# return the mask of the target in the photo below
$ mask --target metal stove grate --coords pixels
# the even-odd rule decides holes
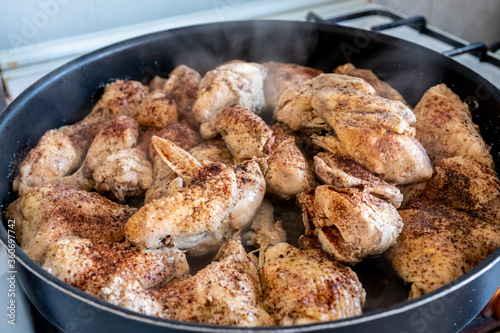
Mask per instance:
[[[373,16],[382,16],[391,19],[392,22],[371,27],[371,30],[378,32],[402,26],[407,26],[421,33],[445,43],[449,45],[453,48],[442,53],[445,55],[451,57],[465,53],[469,53],[480,59],[480,61],[489,63],[500,68],[500,59],[491,52],[489,52],[487,46],[482,42],[476,42],[467,44],[457,39],[455,39],[440,32],[436,29],[427,25],[427,21],[424,16],[403,17],[391,11],[375,9],[376,10],[366,10],[327,19],[322,18],[313,12],[309,12],[307,16],[307,20],[313,22],[319,22],[335,24],[361,18]]]

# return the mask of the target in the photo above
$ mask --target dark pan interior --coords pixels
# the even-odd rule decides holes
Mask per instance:
[[[226,61],[236,59],[259,62],[272,61],[297,63],[330,72],[337,66],[350,61],[360,68],[367,68],[397,89],[413,107],[428,88],[439,83],[445,83],[464,100],[469,104],[475,121],[480,126],[483,137],[492,147],[492,154],[497,166],[499,156],[500,92],[483,78],[452,60],[435,52],[398,39],[350,28],[309,23],[261,21],[250,21],[198,26],[163,32],[127,41],[98,51],[70,63],[40,80],[14,101],[0,117],[0,155],[3,161],[0,165],[0,187],[2,212],[15,197],[11,190],[12,180],[18,165],[46,130],[78,121],[88,113],[101,94],[106,83],[119,79],[132,79],[148,83],[155,75],[166,76],[176,65],[185,64],[203,73]],[[406,288],[399,279],[394,276],[382,258],[374,258],[356,268],[369,294],[366,310],[381,309],[403,300],[406,296]],[[1,228],[0,235],[5,242],[5,230]],[[30,262],[23,253],[19,253],[20,258]],[[283,202],[284,210],[289,206],[292,202]]]

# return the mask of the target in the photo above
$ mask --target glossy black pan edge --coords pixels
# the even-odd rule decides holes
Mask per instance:
[[[349,61],[360,67],[369,68],[400,90],[411,105],[415,104],[426,89],[440,82],[446,83],[463,99],[469,99],[474,118],[487,142],[493,145],[492,154],[498,166],[498,130],[500,123],[500,93],[498,89],[469,69],[438,53],[395,38],[351,28],[304,22],[266,21],[247,21],[211,24],[177,29],[153,34],[125,41],[94,52],[71,62],[44,77],[28,89],[12,103],[0,117],[0,154],[2,158],[0,173],[4,181],[0,182],[2,212],[14,198],[11,189],[12,172],[17,165],[10,160],[20,161],[46,130],[79,120],[89,111],[104,84],[115,78],[126,78],[147,81],[156,74],[165,75],[178,64],[187,64],[203,73],[222,62],[236,58],[261,62],[271,60],[299,63],[329,71],[336,66]],[[339,321],[284,328],[278,330],[299,332],[318,331],[353,332],[456,332],[478,313],[498,287],[500,274],[500,250],[497,251],[467,274],[442,288],[421,298]],[[210,332],[233,330],[268,331],[277,328],[255,328],[245,329],[185,323],[148,317],[108,304],[64,283],[43,270],[16,245],[17,267],[17,279],[34,305],[59,329],[65,332],[109,332],[110,328],[125,332],[203,331]],[[7,234],[5,228],[0,228],[0,239],[7,245]],[[2,215],[3,226],[7,223]]]

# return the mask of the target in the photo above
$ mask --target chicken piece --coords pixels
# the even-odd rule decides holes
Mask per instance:
[[[266,103],[266,109],[267,109],[273,112],[278,104],[279,97],[288,89],[298,87],[306,81],[315,77],[324,72],[320,70],[291,63],[281,63],[272,61],[263,64],[267,70],[267,75],[264,81],[264,92]],[[273,117],[276,118],[276,113]]]
[[[356,274],[349,268],[329,258],[326,253],[318,249],[300,250],[286,243],[280,243],[266,250],[265,257],[265,265],[259,270],[264,297],[264,305],[278,325],[284,326],[295,325],[300,325],[346,318],[362,314],[362,309],[365,299],[365,292]]]
[[[334,71],[335,74],[346,75],[351,76],[358,77],[364,80],[374,87],[377,95],[388,99],[401,102],[407,105],[407,103],[401,95],[401,94],[384,81],[378,79],[378,78],[371,70],[365,69],[361,69],[357,68],[351,63],[347,63],[337,67]]]
[[[370,94],[375,94],[374,88],[369,84],[363,80],[358,78],[347,76],[331,74],[320,74],[319,76],[305,82],[299,87],[286,90],[281,96],[278,102],[275,115],[276,119],[290,127],[294,131],[303,130],[309,130],[318,131],[331,129],[327,122],[316,113],[311,103],[312,98],[319,92],[324,90],[329,91],[333,89],[344,90],[352,90]]]
[[[221,163],[200,163],[185,151],[176,146],[172,142],[153,136],[152,141],[159,154],[174,172],[183,179],[185,185],[175,193],[168,194],[145,205],[127,221],[124,230],[127,239],[137,246],[154,248],[171,245],[194,254],[202,254],[212,250],[220,245],[230,232],[230,227],[226,217],[233,206],[238,195],[237,181],[234,171]]]
[[[275,140],[271,149],[271,153],[267,159],[267,168],[265,176],[267,187],[266,191],[274,195],[287,199],[314,186],[314,176],[308,161],[304,155],[296,145],[294,137],[286,134],[278,124],[272,127]]]
[[[171,282],[162,288],[154,290],[145,290],[137,283],[124,283],[118,279],[107,289],[107,301],[119,306],[148,315],[156,316],[168,319],[209,324],[233,326],[272,326],[276,324],[262,306],[262,295],[258,273],[255,267],[245,252],[239,240],[232,238],[221,248],[221,257],[191,277]]]
[[[211,138],[217,135],[214,125],[215,120],[220,113],[229,106],[238,105],[246,108],[255,113],[259,113],[263,108],[265,102],[263,88],[263,83],[266,73],[265,67],[256,63],[251,63],[240,61],[236,61],[224,64],[208,72],[201,80],[196,100],[193,108],[193,112],[196,120],[201,123],[200,132],[203,138]]]
[[[491,169],[480,163],[468,156],[458,156],[450,158],[442,159],[437,163],[434,176],[427,182],[423,194],[429,199],[433,201],[437,201],[460,210],[480,210],[485,208],[500,195],[500,181],[496,173]]]
[[[467,104],[461,101],[459,97],[444,84],[439,84],[427,90],[420,101],[415,108],[414,112],[417,118],[416,129],[416,137],[420,141],[427,152],[433,165],[437,164],[441,159],[451,157],[468,155],[477,161],[493,169],[493,161],[489,152],[490,148],[484,141],[480,134],[479,127],[473,123],[471,113]]]
[[[397,186],[403,196],[403,200],[401,202],[401,206],[403,206],[408,202],[420,196],[425,188],[427,183],[428,182],[419,182],[421,183],[416,183],[404,185],[401,185]]]
[[[266,182],[258,163],[253,160],[249,160],[239,164],[234,167],[234,171],[237,182],[237,197],[234,206],[230,211],[231,227],[235,230],[244,230],[253,220],[264,198],[266,190]]]
[[[233,157],[231,153],[227,148],[226,144],[222,140],[218,139],[209,139],[211,140],[206,140],[200,144],[190,149],[189,152],[195,159],[201,162],[205,161],[218,162],[223,163],[227,165],[233,165]]]
[[[13,189],[21,195],[29,188],[49,183],[61,178],[72,172],[79,166],[77,153],[72,145],[70,138],[64,134],[53,130],[48,130],[39,141],[36,147],[32,149],[24,160],[20,165],[18,174],[13,182]]]
[[[76,188],[91,191],[95,183],[93,176],[94,171],[111,155],[123,149],[133,148],[136,145],[139,132],[139,125],[134,119],[124,116],[109,121],[99,132],[92,142],[84,161],[78,170],[74,174],[59,179],[58,182],[72,185]]]
[[[57,130],[68,136],[71,140],[75,149],[78,153],[81,163],[94,138],[107,122],[117,117],[124,116],[135,117],[139,103],[148,92],[148,88],[144,86],[138,81],[131,81],[118,80],[114,82],[106,85],[103,94],[91,111],[83,120],[72,125],[64,126]]]
[[[365,168],[387,182],[397,184],[406,184],[425,181],[432,176],[432,166],[426,153],[419,141],[414,137],[415,131],[411,126],[415,121],[415,117],[411,110],[400,102],[393,101],[369,94],[364,94],[353,91],[349,92],[337,90],[338,91],[322,92],[315,95],[312,100],[313,109],[335,130],[336,136],[320,137],[316,135],[312,139],[314,143],[331,152],[348,156]]]
[[[264,254],[269,247],[286,241],[286,233],[282,226],[282,221],[274,222],[274,208],[270,201],[266,199],[264,199],[256,214],[248,231],[242,237],[247,240],[247,245],[252,245],[250,246],[258,245],[259,256],[258,261],[258,267],[261,268],[264,264]]]
[[[416,298],[423,294],[431,292],[463,275],[485,259],[500,246],[500,224],[493,224],[481,218],[439,203],[423,200],[412,201],[407,208],[399,211],[404,223],[404,228],[396,244],[388,252],[388,257],[397,273],[407,282],[413,284],[411,289],[410,298]]]
[[[154,288],[162,286],[173,279],[186,277],[189,273],[189,268],[185,255],[182,251],[170,248],[141,250],[122,243],[103,243],[75,237],[68,237],[57,240],[49,245],[41,263],[42,267],[50,273],[67,283],[72,285],[98,298],[103,298],[104,294],[102,289],[118,276],[124,281],[138,281],[143,288]]]
[[[137,114],[137,110],[140,103],[147,94],[149,89],[140,82],[131,80],[115,80],[117,81],[107,84],[103,94],[92,110],[80,123],[95,123],[110,120],[122,116],[126,116],[134,118]]]
[[[403,197],[398,188],[389,184],[370,173],[352,160],[342,156],[337,156],[330,153],[320,153],[314,157],[316,174],[325,184],[332,185],[337,188],[357,188],[364,192],[372,194],[390,202],[397,208],[400,208]]]
[[[147,94],[137,107],[137,114],[135,118],[140,125],[161,128],[165,127],[170,124],[178,122],[177,107],[173,99],[162,91],[156,90]]]
[[[342,189],[327,185],[321,185],[297,196],[303,210],[303,217],[307,236],[315,235],[321,244],[322,248],[336,259],[344,263],[355,264],[368,256],[382,253],[391,246],[395,244],[396,240],[402,229],[403,225],[400,217],[395,207],[382,199],[356,189]]]
[[[129,197],[139,196],[152,186],[153,182],[153,172],[151,163],[148,160],[146,154],[142,151],[135,148],[131,149],[124,149],[110,155],[93,173],[93,179],[96,181],[95,188],[100,194],[122,201]]]
[[[153,163],[153,183],[146,192],[145,199],[146,204],[156,199],[158,199],[169,193],[169,185],[177,176],[173,170],[164,162],[163,158],[159,155],[151,142],[150,138],[146,142],[149,147],[149,155]],[[199,135],[184,122],[170,125],[159,131],[152,133],[152,136],[155,135],[161,138],[167,139],[186,151],[198,144],[201,139]]]
[[[110,243],[123,241],[124,237],[122,229],[128,219],[136,210],[124,205],[120,205],[102,197],[96,193],[85,192],[64,184],[50,184],[26,189],[22,196],[8,206],[7,217],[16,221],[15,233],[21,247],[35,262],[39,263],[49,244],[67,236],[75,236],[89,239],[96,242],[105,242]]]
[[[222,137],[228,148],[236,160],[240,160],[250,159],[254,157],[260,157],[269,152],[273,142],[273,133],[271,129],[261,118],[245,108],[240,106],[228,107],[218,115],[214,124],[215,129]]]
[[[183,120],[197,128],[199,125],[194,118],[192,108],[195,102],[201,79],[200,75],[196,70],[184,65],[179,65],[169,75],[169,79],[163,79],[156,76],[150,83],[150,89],[160,89],[173,98],[178,108],[179,119]]]

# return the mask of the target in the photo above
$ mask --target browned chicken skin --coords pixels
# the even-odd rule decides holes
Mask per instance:
[[[500,225],[489,222],[483,218],[437,203],[426,200],[417,200],[410,203],[403,209],[399,211],[404,223],[403,230],[395,245],[389,250],[388,254],[394,268],[403,279],[413,285],[409,298],[414,298],[430,292],[454,280],[467,272],[500,247]]]
[[[167,140],[153,136],[153,142],[159,154],[175,173],[182,179],[184,184],[179,190],[152,201],[145,205],[129,219],[125,226],[124,232],[128,240],[139,247],[154,248],[170,245],[199,254],[207,252],[218,246],[226,238],[229,231],[229,226],[226,217],[237,199],[237,183],[234,171],[230,168],[218,162],[201,164],[188,153]]]
[[[50,273],[64,281],[96,297],[103,298],[105,290],[103,290],[114,278],[119,278],[125,281],[138,281],[143,288],[153,288],[161,286],[175,278],[181,278],[188,275],[189,269],[184,253],[176,249],[167,248],[148,250],[135,248],[123,243],[109,243],[95,242],[88,239],[73,237],[66,237],[50,243],[41,262],[42,267]]]
[[[337,74],[352,76],[361,78],[367,82],[372,85],[375,90],[377,95],[389,99],[402,102],[402,103],[407,104],[406,102],[399,92],[398,92],[385,82],[378,79],[378,78],[371,70],[363,69],[356,68],[352,63],[347,63],[336,68],[335,67],[334,73]]]
[[[113,243],[124,240],[122,229],[128,219],[136,210],[110,201],[97,194],[79,190],[64,184],[50,184],[44,186],[27,189],[22,196],[8,207],[7,216],[11,219],[16,220],[16,236],[22,248],[33,260],[39,263],[49,244],[63,237],[72,236],[87,238],[93,241]]]
[[[178,108],[177,110],[180,118],[196,128],[200,125],[193,116],[192,108],[195,102],[201,79],[200,73],[184,65],[179,65],[169,75],[168,79],[156,77],[149,84],[151,90],[158,89],[162,90],[174,100]]]
[[[448,157],[468,155],[479,162],[489,167],[493,167],[493,161],[489,152],[491,148],[486,145],[480,134],[478,126],[473,123],[471,114],[468,105],[460,100],[459,96],[457,95],[444,84],[440,84],[429,89],[424,95],[414,110],[417,119],[416,126],[416,136],[426,150],[429,156],[431,161],[434,165],[442,159]]]
[[[237,160],[243,160],[250,159],[254,157],[258,158],[269,152],[274,139],[272,130],[261,118],[242,106],[228,107],[218,115],[215,121],[215,129],[222,137],[233,156]]]
[[[361,314],[365,298],[365,292],[355,273],[349,268],[329,258],[327,254],[321,250],[317,249],[299,250],[286,243],[280,243],[265,251],[265,263],[259,272],[261,278],[264,297],[264,305],[278,325],[284,326],[293,325],[298,325],[345,318]]]
[[[121,306],[146,314],[170,319],[210,324],[237,326],[274,326],[275,322],[265,310],[262,305],[262,295],[258,273],[254,265],[245,252],[239,240],[232,238],[221,248],[221,257],[191,277],[171,282],[164,287],[156,290],[145,290],[136,283],[123,284],[117,283],[109,288],[107,300],[112,303]]]
[[[288,88],[295,88],[299,86],[304,82],[315,77],[324,72],[320,70],[291,63],[281,63],[272,61],[263,64],[267,70],[267,75],[264,81],[264,93],[266,101],[266,109],[274,111],[278,103],[280,97]]]

